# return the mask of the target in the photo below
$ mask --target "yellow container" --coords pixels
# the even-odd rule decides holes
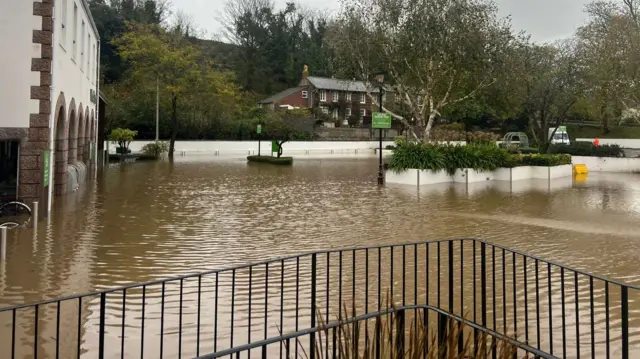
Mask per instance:
[[[576,175],[584,175],[588,174],[588,171],[586,165],[582,164],[575,164],[573,167],[573,173]]]

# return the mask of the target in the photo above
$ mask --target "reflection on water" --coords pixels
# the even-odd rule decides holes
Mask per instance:
[[[413,242],[454,237],[478,237],[567,265],[631,284],[639,284],[640,236],[637,219],[640,214],[640,175],[620,175],[590,174],[585,181],[526,181],[512,184],[495,182],[469,185],[439,185],[420,188],[389,185],[381,189],[375,185],[377,162],[374,158],[342,159],[299,158],[292,168],[246,164],[244,160],[207,157],[185,157],[175,162],[141,163],[107,168],[83,191],[56,202],[53,216],[40,225],[38,234],[28,230],[11,233],[7,246],[8,260],[0,268],[0,306],[34,301],[157,279],[314,250]],[[88,328],[97,326],[98,298],[67,303],[61,326],[82,322],[81,351],[95,349],[97,339]],[[160,292],[158,287],[146,291],[147,313],[159,313]],[[40,331],[55,332],[55,320],[48,322],[42,318],[55,319],[56,311],[55,307],[42,309]],[[64,331],[62,353],[75,353],[79,333]],[[107,325],[122,323],[118,293],[112,296],[113,315],[107,318]],[[127,310],[140,312],[140,291],[127,293]],[[11,313],[0,317],[2,335],[11,332]],[[106,339],[109,345],[119,345],[119,333],[109,333]],[[18,326],[17,332],[33,337],[34,328]],[[153,335],[148,334],[147,353],[153,353]],[[126,316],[126,327],[135,327],[135,316]],[[38,342],[44,348],[55,334]],[[167,306],[175,318],[176,302]],[[19,312],[17,317],[29,317],[34,313]],[[183,284],[192,291],[197,282]],[[32,342],[22,342],[19,347],[33,346]],[[230,278],[223,278],[224,285],[229,285]],[[238,280],[246,282],[246,272]],[[178,328],[172,322],[170,330]]]

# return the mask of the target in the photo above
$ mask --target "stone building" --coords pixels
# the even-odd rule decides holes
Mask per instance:
[[[18,198],[26,202],[41,201],[41,207],[50,209],[53,196],[65,194],[83,185],[87,175],[87,169],[96,163],[95,149],[97,128],[99,93],[99,35],[86,0],[5,0],[0,2],[0,47],[4,49],[3,64],[0,68],[0,184],[0,199]]]

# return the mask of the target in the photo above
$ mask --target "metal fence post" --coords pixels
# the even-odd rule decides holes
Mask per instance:
[[[447,352],[447,337],[448,319],[443,313],[438,313],[438,348],[439,358],[446,358]]]
[[[404,338],[405,316],[405,310],[401,310],[394,313],[395,317],[396,325],[396,359],[403,359],[405,356],[405,342]],[[357,342],[357,338],[353,340]]]
[[[486,328],[487,306],[486,280],[487,275],[486,270],[486,243],[482,242],[481,245],[481,325]]]
[[[621,290],[621,306],[622,346],[622,359],[629,359],[629,321],[628,292],[628,287],[622,285]]]
[[[448,276],[448,283],[449,289],[448,287],[449,299],[449,312],[453,314],[454,308],[454,261],[453,241],[449,241],[448,246],[449,267],[448,270],[449,271]],[[460,314],[463,315],[463,313]]]
[[[1,227],[0,230],[0,260],[5,261],[6,259],[6,250],[7,232],[7,228],[5,227]]]
[[[98,359],[104,359],[105,355],[105,345],[104,341],[105,337],[105,322],[106,300],[106,293],[102,292],[100,297],[100,301],[99,324],[99,348]]]
[[[311,327],[315,329],[316,323],[316,285],[317,263],[317,254],[313,252],[312,256],[311,281]],[[309,349],[310,353],[310,359],[315,359],[315,332],[310,334],[310,347]]]
[[[34,201],[33,203],[33,207],[32,220],[33,221],[32,225],[34,229],[37,229],[38,225],[39,213],[39,203],[38,201]]]

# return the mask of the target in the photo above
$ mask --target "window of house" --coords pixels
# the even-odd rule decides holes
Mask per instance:
[[[326,102],[327,98],[327,94],[325,90],[321,90],[320,93],[320,101],[322,101]]]
[[[61,19],[60,24],[61,22],[60,37],[59,42],[62,47],[66,47],[67,22],[67,17],[68,13],[67,6],[67,0],[62,0],[61,9]]]
[[[351,116],[352,115],[351,108],[346,108],[345,113],[345,117],[347,117],[347,118]]]
[[[360,96],[361,94],[360,103],[364,104],[365,102],[366,104],[366,93],[361,93]]]
[[[333,112],[332,114],[334,119],[338,119],[338,114],[339,116],[338,110],[339,109],[335,108],[334,107]]]
[[[347,92],[346,95],[346,100],[347,102],[351,102],[352,100],[352,94],[351,92]]]
[[[78,8],[76,3],[74,3],[73,19],[72,36],[73,43],[72,46],[72,59],[75,60],[77,55],[77,49],[78,43],[77,45],[78,21]]]
[[[322,107],[322,112],[326,114],[329,114],[329,108],[326,106],[322,106],[321,109]]]
[[[360,108],[360,115],[361,117],[365,117],[366,115],[366,109],[362,108],[361,110]]]
[[[339,100],[339,93],[337,91],[333,91],[333,96],[332,101],[334,102],[338,102]]]
[[[308,97],[308,92],[306,91],[302,91],[302,97],[303,99],[307,99]]]

